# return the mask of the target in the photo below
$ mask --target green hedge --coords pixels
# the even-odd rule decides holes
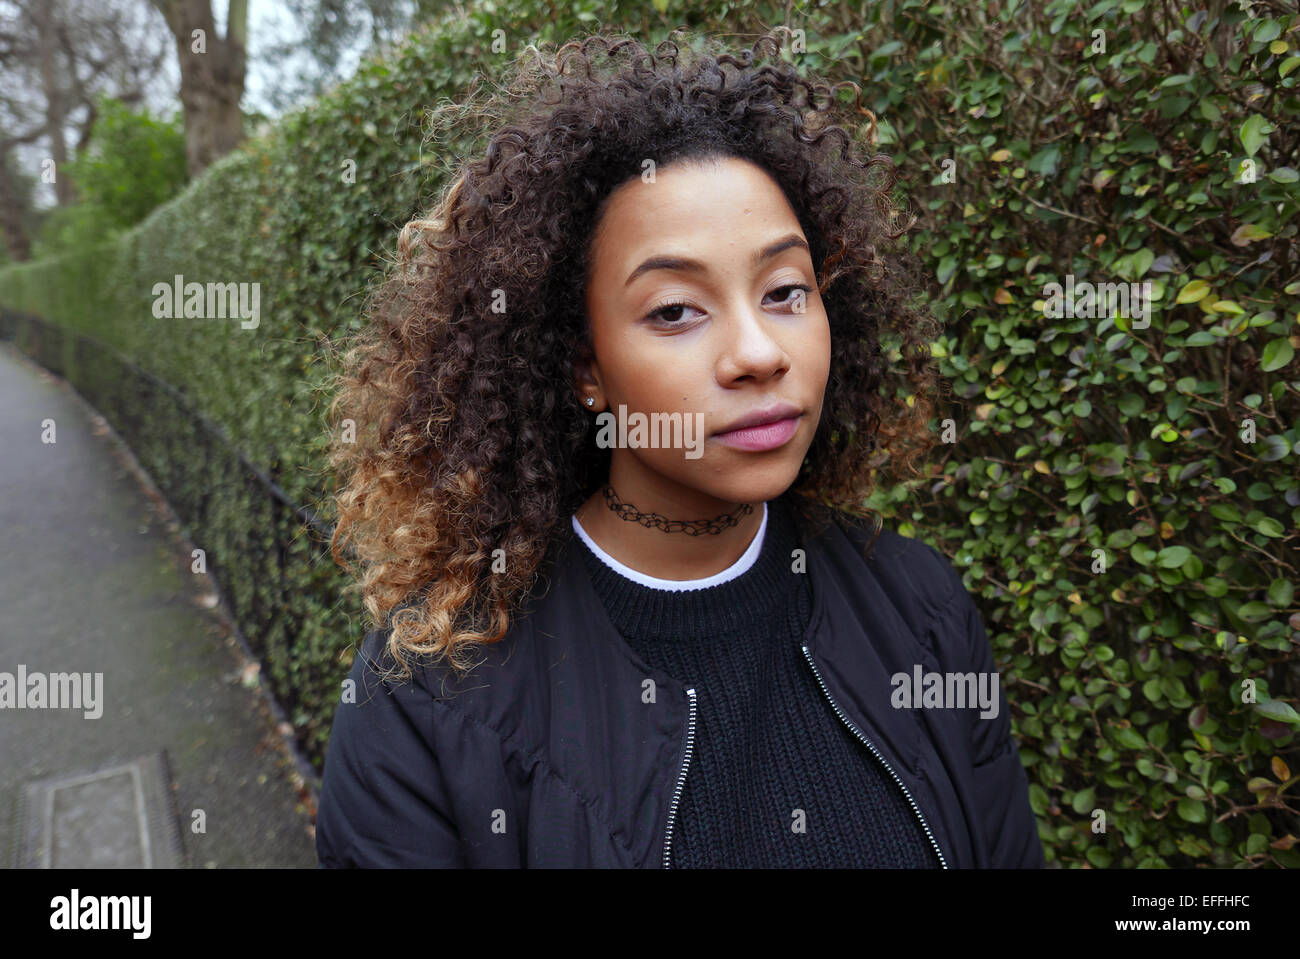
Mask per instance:
[[[821,6],[799,21],[794,60],[831,78],[861,82],[920,219],[909,242],[934,275],[930,304],[949,326],[934,352],[954,391],[934,426],[943,438],[932,474],[872,498],[900,527],[952,555],[980,606],[1004,676],[1049,862],[1082,867],[1298,865],[1295,787],[1300,605],[1296,599],[1300,450],[1295,171],[1284,166],[1300,135],[1297,17],[1249,20],[1234,6],[1217,22],[1176,3],[1174,13],[1133,0],[1076,5],[904,1],[863,11]],[[562,41],[602,20],[656,42],[675,24],[722,33],[760,33],[786,20],[785,5],[692,3],[626,18],[612,2],[587,2],[558,15],[549,3],[524,0],[503,12],[490,2],[426,31],[224,161],[117,243],[91,253],[0,271],[0,301],[102,338],[183,391],[301,503],[321,508],[327,344],[358,323],[359,307],[400,225],[429,198],[449,165],[476,137],[421,146],[420,113],[480,74],[499,75],[530,39]],[[300,630],[267,647],[269,681],[303,704],[293,717],[308,751],[319,764],[343,669],[336,656],[361,633],[358,609],[337,610],[338,579],[307,562],[296,568]],[[257,330],[240,330],[237,320],[154,320],[152,286],[177,272],[194,281],[260,282],[262,318]],[[1048,318],[1046,285],[1152,280],[1154,302],[1145,328],[1121,317]],[[343,179],[345,160],[356,161],[355,183]],[[232,508],[220,522],[238,526],[242,510]]]
[[[991,18],[977,4],[900,20],[893,39],[868,58],[897,162],[918,172],[914,194],[923,211],[913,247],[935,270],[934,309],[949,322],[935,352],[955,394],[935,476],[877,497],[908,521],[900,529],[928,538],[965,568],[1006,673],[1034,806],[1054,859],[1095,866],[1298,864],[1295,781],[1297,667],[1300,381],[1296,244],[1297,172],[1284,164],[1297,147],[1297,17],[1249,22],[1234,6],[1222,22],[1164,22],[1159,8],[1116,0],[1076,13],[1072,4],[1053,4],[1039,15]],[[1140,317],[1049,318],[1045,286],[1150,280],[1154,302],[1144,329]]]

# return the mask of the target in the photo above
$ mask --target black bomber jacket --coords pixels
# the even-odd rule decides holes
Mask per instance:
[[[480,662],[463,680],[442,665],[417,667],[407,683],[380,683],[374,663],[388,664],[385,629],[368,633],[354,662],[333,725],[318,808],[316,842],[320,867],[548,867],[655,868],[671,866],[673,826],[678,798],[690,768],[697,698],[709,690],[690,688],[641,662],[612,626],[588,578],[576,535],[560,541],[542,594],[533,596],[500,643],[483,647]],[[800,650],[836,713],[898,786],[946,868],[1042,867],[1044,857],[1000,680],[997,716],[982,719],[978,708],[894,708],[892,676],[931,673],[996,673],[991,648],[973,601],[949,561],[925,544],[883,528],[865,559],[869,535],[865,522],[842,515],[818,532],[799,526],[814,607]],[[658,693],[646,698],[647,679]]]

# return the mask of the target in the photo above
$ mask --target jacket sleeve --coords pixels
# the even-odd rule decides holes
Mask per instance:
[[[956,582],[948,618],[951,648],[962,650],[964,663],[960,670],[997,676],[997,715],[983,718],[979,709],[971,710],[971,751],[974,777],[973,792],[978,804],[977,813],[991,868],[1043,868],[1045,861],[1036,819],[1029,801],[1028,778],[1011,731],[1010,710],[994,661],[992,648],[977,608],[954,568],[945,560],[945,564]]]
[[[439,705],[428,692],[412,681],[399,684],[381,682],[373,658],[379,654],[386,633],[375,631],[366,637],[350,671],[351,695],[346,685],[331,730],[317,814],[316,845],[320,868],[415,868],[464,867],[466,863],[442,771],[432,748],[430,731]]]

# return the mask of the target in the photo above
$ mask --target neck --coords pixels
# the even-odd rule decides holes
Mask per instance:
[[[726,569],[738,561],[751,544],[762,522],[763,512],[759,503],[751,513],[740,516],[737,524],[715,533],[692,534],[682,531],[667,532],[621,518],[608,508],[601,490],[597,490],[576,512],[579,523],[597,545],[620,563],[652,577],[669,580],[689,580],[705,578]],[[736,509],[740,504],[711,499],[712,505],[697,501],[695,506],[660,500],[648,502],[625,495],[616,484],[614,489],[624,501],[646,513],[655,512],[674,520],[712,519]]]

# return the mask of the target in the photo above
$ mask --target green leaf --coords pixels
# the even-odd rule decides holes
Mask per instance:
[[[1106,542],[1107,547],[1114,549],[1125,549],[1132,545],[1137,539],[1136,535],[1131,529],[1122,529],[1114,532],[1109,536]]]
[[[1112,865],[1113,859],[1112,855],[1105,847],[1098,845],[1094,845],[1089,847],[1085,855],[1091,865],[1099,869],[1107,869]]]
[[[1198,279],[1190,282],[1180,290],[1175,302],[1180,304],[1196,302],[1205,297],[1210,291],[1209,284],[1203,280]]]
[[[1188,822],[1197,823],[1204,823],[1206,819],[1205,805],[1201,802],[1190,798],[1180,799],[1177,805],[1178,816]]]
[[[1052,176],[1056,174],[1061,153],[1060,145],[1052,144],[1034,154],[1025,164],[1028,170],[1047,176]]]
[[[1235,246],[1245,246],[1252,242],[1270,238],[1274,235],[1257,224],[1251,223],[1242,225],[1235,230],[1229,239]]]
[[[1218,519],[1232,523],[1238,523],[1242,521],[1242,517],[1240,512],[1236,507],[1229,503],[1219,503],[1210,505],[1210,513]]]
[[[1040,816],[1045,816],[1050,805],[1050,797],[1040,784],[1034,783],[1029,786],[1029,798],[1031,807],[1036,814]]]
[[[1148,745],[1138,732],[1130,727],[1124,727],[1115,730],[1115,737],[1120,745],[1126,748],[1131,749],[1146,750]]]
[[[1273,489],[1269,484],[1261,482],[1251,484],[1246,493],[1249,498],[1256,501],[1266,501],[1273,498],[1275,494]]]
[[[1252,114],[1242,125],[1238,132],[1239,138],[1248,155],[1253,157],[1267,140],[1268,136],[1274,129],[1267,119],[1258,114]]]
[[[1081,815],[1087,815],[1095,806],[1095,787],[1088,787],[1077,792],[1074,797],[1071,803],[1072,810]]]
[[[1294,349],[1288,339],[1280,338],[1271,341],[1264,347],[1261,358],[1261,368],[1268,373],[1284,367],[1290,363],[1294,356]]]
[[[1191,556],[1191,551],[1185,546],[1171,546],[1160,550],[1156,559],[1158,567],[1173,569],[1183,566]]]
[[[1281,35],[1282,26],[1279,21],[1272,19],[1264,19],[1255,30],[1253,36],[1253,41],[1257,43],[1267,43],[1275,39]]]
[[[1284,608],[1290,605],[1294,595],[1294,588],[1291,582],[1283,578],[1277,578],[1270,584],[1267,595],[1269,603],[1275,607]]]
[[[1141,565],[1146,566],[1150,565],[1157,555],[1156,551],[1141,543],[1135,543],[1131,549],[1130,554],[1135,561]]]
[[[1163,694],[1160,681],[1156,678],[1152,678],[1143,683],[1142,690],[1147,699],[1154,704],[1159,704],[1163,698]]]
[[[1284,535],[1284,528],[1279,521],[1271,517],[1264,517],[1251,524],[1251,528],[1264,535],[1273,538],[1278,538]]]
[[[1287,703],[1277,700],[1268,700],[1270,701],[1255,704],[1257,711],[1272,719],[1300,727],[1300,715]]]
[[[1257,458],[1264,462],[1273,462],[1284,458],[1291,453],[1291,446],[1284,437],[1276,434],[1271,434],[1259,440],[1264,449],[1259,454]]]
[[[1118,399],[1117,404],[1120,411],[1127,417],[1134,417],[1141,413],[1144,407],[1143,399],[1135,394],[1130,393],[1126,393]]]
[[[1237,609],[1237,614],[1241,619],[1252,623],[1264,620],[1271,616],[1273,611],[1268,604],[1258,601],[1252,601],[1242,605]]]

